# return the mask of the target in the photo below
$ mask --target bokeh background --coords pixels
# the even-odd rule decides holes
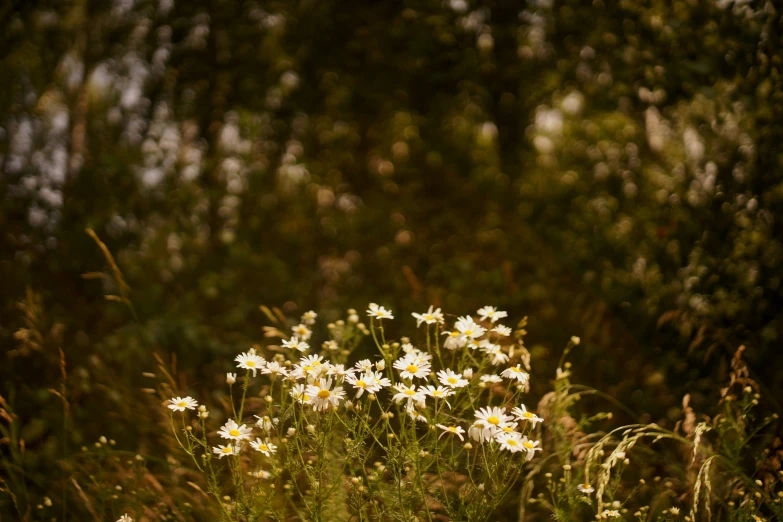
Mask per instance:
[[[783,230],[783,9],[772,0],[444,0],[409,0],[397,2],[173,0],[53,1],[8,0],[0,6],[0,262],[0,392],[21,419],[27,449],[25,477],[32,492],[45,490],[61,451],[62,403],[48,391],[62,383],[59,348],[63,349],[71,419],[66,436],[74,448],[105,434],[129,451],[154,452],[159,428],[144,421],[155,354],[176,364],[176,381],[190,394],[212,394],[237,351],[263,340],[261,304],[279,307],[293,318],[313,308],[327,321],[373,300],[395,310],[401,333],[413,329],[411,314],[433,304],[456,316],[495,304],[515,318],[529,315],[528,342],[539,381],[550,379],[570,335],[583,339],[573,356],[575,379],[619,398],[640,420],[670,426],[681,417],[682,395],[691,393],[691,407],[709,414],[732,355],[739,345],[774,408],[782,412]],[[110,270],[99,248],[84,230],[89,227],[106,243],[129,285],[135,313],[103,296],[117,292],[111,279],[84,279],[83,274]]]

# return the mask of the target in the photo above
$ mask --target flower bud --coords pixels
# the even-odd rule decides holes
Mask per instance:
[[[236,382],[236,373],[227,373],[226,376],[226,380],[227,384],[232,385]]]

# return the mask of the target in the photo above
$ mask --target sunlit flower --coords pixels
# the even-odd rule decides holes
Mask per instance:
[[[451,369],[442,370],[437,372],[437,376],[440,383],[446,386],[453,388],[460,388],[468,385],[469,384],[468,380],[464,379],[463,376],[454,372]]]
[[[335,407],[339,405],[339,401],[344,399],[345,392],[342,387],[336,387],[332,390],[332,379],[321,378],[317,384],[312,384],[307,387],[307,395],[311,397],[311,401],[314,411],[325,411],[331,406]]]
[[[524,451],[522,436],[518,433],[513,431],[507,432],[503,431],[495,436],[495,440],[499,443],[501,448],[509,451],[513,453]]]
[[[292,332],[296,335],[294,336],[297,337],[303,341],[309,340],[312,335],[312,331],[304,324],[300,324],[292,328]],[[299,350],[302,351],[304,350]]]
[[[583,483],[585,484],[579,484],[577,487],[578,491],[585,494],[589,494],[595,491],[593,487],[588,483]]]
[[[292,374],[295,378],[302,378],[306,376],[310,376],[314,377],[320,375],[323,371],[329,369],[324,367],[323,357],[318,355],[311,355],[302,358],[297,365],[295,365]]]
[[[260,438],[256,438],[256,440],[250,442],[250,446],[257,451],[262,452],[265,456],[269,457],[276,452],[277,447],[273,444],[267,438],[264,442]]]
[[[308,325],[313,325],[316,321],[316,319],[318,315],[317,313],[311,310],[306,312],[302,315],[301,320],[304,323]]]
[[[409,403],[406,407],[406,411],[411,419],[418,421],[425,422],[423,423],[428,423],[428,419],[417,410],[416,406],[423,408],[424,406],[420,404]]]
[[[266,432],[271,431],[278,421],[279,418],[271,419],[267,416],[263,416],[253,415],[259,420],[255,424],[255,426],[261,429]]]
[[[522,369],[518,363],[516,366],[508,368],[502,372],[501,371],[501,376],[510,379],[515,379],[522,383],[528,382],[529,374]]]
[[[447,433],[449,433],[459,436],[460,441],[464,441],[463,435],[465,431],[462,427],[458,426],[447,426],[440,424],[435,425],[445,431],[437,438],[441,439],[440,438]]]
[[[498,407],[488,407],[477,410],[474,415],[476,419],[474,426],[479,427],[482,431],[480,438],[476,438],[472,433],[471,436],[481,441],[494,437],[498,433],[514,419],[511,416],[507,415],[503,409]]]
[[[470,340],[476,339],[482,336],[486,331],[486,329],[479,325],[471,318],[466,316],[467,317],[459,317],[457,322],[455,323],[455,327],[460,333],[463,339]]]
[[[527,452],[526,460],[530,460],[533,458],[536,451],[541,451],[543,448],[538,447],[540,442],[528,439],[528,438],[523,436],[522,445]]]
[[[133,520],[129,515],[125,514],[124,514],[116,521],[119,522],[133,522]]]
[[[240,450],[238,446],[235,446],[231,444],[226,445],[219,445],[213,448],[213,453],[217,454],[221,460],[224,456],[233,455],[238,455]]]
[[[371,360],[367,359],[364,359],[359,361],[354,365],[359,371],[364,372],[372,371],[373,369],[373,364]]]
[[[604,510],[600,515],[604,518],[616,518],[620,517],[620,514],[618,510]]]
[[[501,336],[504,337],[510,336],[512,332],[512,329],[503,325],[498,325],[491,329],[491,331],[496,333]]]
[[[346,375],[345,381],[353,386],[357,390],[356,397],[360,397],[366,391],[369,393],[376,393],[381,390],[383,386],[389,386],[390,382],[388,379],[380,377],[380,374],[376,374],[372,372],[366,372],[363,374],[358,375],[352,374]]]
[[[436,387],[431,385],[429,385],[424,388],[420,390],[426,395],[432,397],[436,400],[445,399],[455,393],[452,389],[440,386]],[[445,401],[449,408],[451,407],[448,401]]]
[[[288,348],[302,352],[303,352],[310,348],[308,343],[299,340],[299,338],[295,335],[289,340],[283,340],[281,345],[285,348]]]
[[[466,343],[466,339],[464,339],[459,331],[456,330],[452,331],[448,331],[442,333],[448,336],[444,342],[444,348],[450,350],[455,350],[464,347]]]
[[[367,312],[368,316],[376,318],[380,320],[385,319],[393,319],[394,317],[391,311],[387,310],[383,307],[378,305],[375,303],[370,303]]]
[[[287,376],[289,372],[286,368],[276,361],[269,361],[265,366],[262,370],[261,369],[262,374],[268,374],[272,376]]]
[[[413,356],[406,356],[399,359],[393,364],[393,367],[401,372],[400,374],[403,379],[426,378],[431,372],[431,367],[428,362],[419,357]]]
[[[485,306],[476,311],[482,320],[490,320],[491,323],[495,323],[499,319],[504,318],[508,316],[507,312],[503,311],[498,311],[496,307]]]
[[[570,375],[570,371],[566,370],[565,371],[560,368],[556,368],[556,380],[567,379]]]
[[[417,319],[417,327],[420,327],[423,322],[427,324],[442,323],[443,321],[443,315],[441,312],[440,308],[433,310],[433,306],[430,304],[428,311],[422,314],[412,313],[412,316]]]
[[[304,384],[295,384],[289,392],[292,398],[302,404],[309,404],[311,400],[310,396],[307,393],[306,388]]]
[[[251,370],[255,378],[256,372],[262,368],[266,362],[265,359],[251,352],[239,354],[235,359],[239,368]]]
[[[486,374],[481,376],[480,377],[480,381],[484,383],[497,383],[502,382],[502,378],[500,376],[493,374]]]
[[[229,419],[226,424],[222,426],[218,432],[220,436],[226,439],[237,440],[241,440],[249,438],[252,432],[252,428],[250,428],[245,425],[238,425],[233,419]]]
[[[421,390],[417,390],[415,385],[411,384],[410,387],[404,384],[400,384],[393,387],[398,392],[393,396],[393,400],[397,403],[407,399],[407,404],[410,405],[415,402],[418,403],[423,403],[425,400],[425,396]]]
[[[524,404],[519,407],[515,407],[510,411],[516,418],[522,421],[526,421],[531,422],[534,427],[539,422],[543,422],[544,419],[539,417],[534,413],[527,410]]]
[[[185,397],[186,398],[176,397],[170,400],[170,402],[167,407],[175,411],[184,411],[187,409],[194,410],[198,405],[197,401],[189,396]]]
[[[335,365],[329,365],[328,369],[326,373],[328,375],[337,377],[343,379],[347,377],[347,375],[353,374],[355,371],[354,369],[350,369],[346,370],[344,364],[337,364]]]

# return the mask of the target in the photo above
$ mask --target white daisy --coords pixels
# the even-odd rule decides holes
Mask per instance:
[[[380,320],[387,319],[395,319],[391,311],[387,310],[383,307],[378,305],[375,303],[370,303],[367,312],[368,316],[376,318]]]
[[[252,352],[250,352],[239,354],[234,360],[238,363],[237,367],[252,371],[255,378],[256,372],[262,368],[266,362],[265,359]]]
[[[522,421],[527,421],[532,423],[533,427],[539,422],[543,422],[544,419],[537,416],[535,413],[528,411],[524,405],[519,406],[521,407],[516,407],[511,410],[512,415],[513,415],[518,419]]]
[[[536,451],[542,451],[542,448],[538,447],[540,442],[541,441],[536,441],[528,439],[527,437],[523,437],[522,441],[522,445],[527,452],[526,460],[531,460],[534,456]]]
[[[276,361],[268,362],[262,370],[262,374],[268,374],[274,377],[279,375],[282,376],[288,376],[288,371],[286,368]]]
[[[177,397],[170,399],[170,403],[167,407],[175,411],[184,411],[187,409],[194,410],[198,405],[197,401],[189,396],[185,397],[186,398]]]
[[[522,369],[518,363],[516,366],[508,368],[502,372],[501,371],[501,376],[510,379],[515,379],[522,383],[527,382],[529,378],[529,374]]]
[[[467,317],[459,317],[457,322],[455,323],[455,327],[460,333],[463,339],[470,340],[476,339],[482,336],[486,331],[486,329],[477,324],[472,318],[465,316]]]
[[[338,407],[339,401],[344,399],[345,393],[341,387],[336,387],[332,390],[332,379],[321,378],[317,384],[308,385],[307,390],[307,395],[311,397],[311,401],[314,411],[325,411],[331,406]]]
[[[311,355],[302,358],[294,367],[292,374],[295,378],[303,378],[307,376],[312,377],[316,377],[326,370],[328,370],[322,362],[324,358],[318,355]]]
[[[440,308],[433,310],[433,306],[430,304],[428,311],[422,314],[412,313],[412,316],[417,319],[417,328],[420,327],[423,322],[427,324],[443,323],[443,315],[441,312]]]
[[[495,440],[499,443],[501,448],[509,451],[513,453],[524,451],[523,442],[520,434],[512,431],[513,432],[502,432],[495,436]]]
[[[301,320],[304,323],[308,325],[313,325],[316,321],[316,319],[318,315],[317,313],[311,310],[306,312],[302,315]]]
[[[462,427],[458,426],[447,426],[440,424],[435,425],[445,431],[437,438],[441,439],[440,438],[447,433],[449,433],[459,436],[460,441],[464,441],[463,435],[465,431]]]
[[[618,510],[604,510],[600,515],[604,518],[616,518],[620,517],[620,514]]]
[[[399,359],[393,364],[393,367],[401,372],[400,374],[403,379],[426,378],[431,372],[431,367],[428,362],[419,357],[413,356],[406,356]]]
[[[503,311],[498,311],[496,307],[486,306],[481,308],[477,312],[482,320],[490,320],[491,323],[495,323],[499,319],[504,318],[508,316],[507,312]]]
[[[309,404],[311,400],[310,396],[307,393],[306,388],[304,384],[295,384],[289,392],[292,398],[302,404]]]
[[[356,365],[355,366],[359,371],[364,372],[372,371],[373,369],[373,362],[368,359],[363,359],[354,364]]]
[[[503,325],[498,325],[491,329],[491,331],[497,333],[499,336],[503,337],[507,337],[511,335],[512,331],[512,329]]]
[[[331,376],[335,376],[341,379],[345,379],[349,374],[353,374],[355,371],[354,369],[350,369],[346,370],[343,364],[339,364],[333,365],[330,364],[326,373],[327,375]]]
[[[442,370],[437,373],[437,377],[441,384],[448,386],[452,388],[460,388],[468,385],[469,384],[468,380],[464,379],[463,376],[454,372],[450,369],[445,369],[447,370]]]
[[[250,442],[250,446],[257,451],[262,452],[265,456],[269,457],[276,452],[277,447],[274,445],[267,438],[264,442],[260,438],[256,438],[256,440]]]
[[[129,515],[125,514],[124,514],[116,521],[119,522],[133,522],[133,520]]]
[[[478,427],[482,430],[481,437],[483,440],[491,438],[501,431],[503,427],[506,427],[513,418],[505,413],[504,409],[497,407],[488,407],[477,410],[474,415],[476,419],[474,426]]]
[[[224,456],[233,455],[238,455],[240,450],[238,446],[235,446],[231,444],[226,445],[219,445],[213,448],[213,453],[217,454],[221,460]]]
[[[309,348],[309,344],[300,340],[295,334],[290,340],[283,340],[282,344],[284,348],[288,348],[302,352],[304,352]]]
[[[413,403],[423,403],[426,397],[420,390],[416,390],[416,386],[412,384],[408,386],[404,384],[400,384],[393,387],[398,392],[393,396],[393,400],[397,403],[407,399],[407,404],[409,407]]]
[[[480,377],[480,381],[484,383],[497,383],[502,382],[502,378],[500,376],[493,374],[486,374],[481,376]]]
[[[447,388],[440,386],[436,387],[431,385],[429,385],[424,388],[420,390],[426,395],[432,397],[436,400],[443,400],[451,409],[450,403],[444,400],[455,393],[451,388]]]
[[[588,494],[592,493],[595,489],[588,483],[583,483],[585,484],[580,484],[576,487],[581,493]]]
[[[304,324],[300,324],[292,328],[292,330],[296,337],[297,337],[303,341],[309,340],[312,335],[312,331]],[[299,350],[302,351],[304,350]]]
[[[357,376],[358,375],[352,374],[346,375],[345,381],[353,386],[357,390],[356,397],[360,397],[366,391],[369,393],[376,393],[382,389],[382,387],[390,385],[390,380],[378,377],[382,374],[376,374],[372,372],[366,372]]]
[[[252,428],[250,428],[245,425],[238,425],[233,419],[229,419],[220,429],[217,434],[226,439],[237,440],[241,440],[249,438],[252,432]]]
[[[467,341],[464,339],[459,331],[455,330],[456,331],[447,331],[442,334],[448,336],[444,342],[444,348],[450,350],[455,350],[464,347]]]

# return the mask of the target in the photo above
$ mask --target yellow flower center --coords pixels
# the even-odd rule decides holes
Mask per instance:
[[[267,445],[265,444],[261,444],[258,446],[261,451],[268,451],[269,449]]]
[[[471,336],[473,335],[473,331],[469,329],[462,332],[467,336]]]
[[[416,366],[412,364],[406,367],[406,371],[413,374],[417,373],[419,370],[420,369]]]
[[[330,396],[330,391],[328,390],[322,389],[317,394],[319,398],[324,399],[329,398]]]
[[[232,451],[231,447],[227,447],[229,446],[225,447],[221,450],[221,451],[226,454],[231,453]]]
[[[176,404],[176,405],[183,408],[187,406],[187,403],[185,401],[181,401]]]
[[[491,416],[487,418],[487,422],[494,425],[498,425],[500,422],[499,418],[495,416]]]
[[[447,382],[451,384],[455,384],[459,381],[457,379],[453,377],[449,377],[448,379],[447,377]]]
[[[450,337],[455,338],[459,336],[460,335],[459,332],[455,331],[449,333]]]
[[[416,392],[413,390],[405,390],[403,393],[406,395],[411,396],[415,395]]]
[[[581,484],[581,487],[584,489],[589,489],[591,487],[590,484]]]
[[[448,426],[448,431],[456,433],[456,427],[452,426],[450,426],[449,428]]]
[[[432,396],[436,397],[440,397],[444,394],[441,391],[437,390],[436,390],[432,392]]]
[[[240,435],[240,431],[236,429],[233,429],[229,431],[229,435],[233,437],[236,437]]]
[[[513,428],[509,427],[505,427],[501,429],[506,433],[508,433],[513,432]]]
[[[249,360],[250,361],[246,361],[246,366],[251,367],[255,367],[256,364],[255,361]]]
[[[357,380],[355,384],[356,384],[357,387],[365,388],[366,386],[366,385],[365,381],[361,380]]]
[[[424,318],[428,321],[433,320],[433,316],[428,314],[425,314]]]
[[[530,412],[524,412],[522,416],[523,418],[530,419],[534,417],[534,414]]]
[[[518,445],[517,441],[513,439],[508,439],[506,442],[506,444],[510,446],[515,447]]]
[[[516,367],[512,367],[511,369],[512,371],[517,373],[521,373],[523,371],[520,368]]]
[[[535,446],[532,442],[528,441],[524,441],[523,444],[524,447],[528,449],[532,449],[536,447]]]

